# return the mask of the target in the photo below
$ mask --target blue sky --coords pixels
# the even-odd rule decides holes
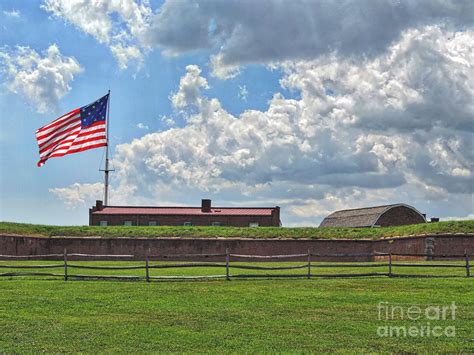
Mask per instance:
[[[426,2],[386,1],[374,6],[364,1],[333,2],[229,1],[146,2],[129,0],[104,2],[47,0],[43,1],[1,1],[0,6],[0,92],[1,220],[58,224],[87,224],[87,209],[102,196],[100,167],[104,152],[102,148],[51,160],[37,169],[38,152],[34,130],[71,110],[89,103],[111,90],[110,131],[113,165],[117,170],[112,177],[111,204],[167,205],[172,204],[198,205],[201,198],[211,197],[217,205],[281,205],[284,225],[315,225],[332,210],[398,202],[409,203],[430,216],[445,218],[473,218],[473,85],[472,52],[472,3],[460,1],[453,6],[444,1]]]

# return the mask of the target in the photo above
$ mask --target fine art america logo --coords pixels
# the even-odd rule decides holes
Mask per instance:
[[[378,303],[377,309],[378,313],[378,320],[385,323],[377,327],[377,335],[381,337],[456,337],[456,327],[450,323],[456,320],[456,305],[453,301],[451,305],[431,305],[427,306],[390,304],[382,301]]]

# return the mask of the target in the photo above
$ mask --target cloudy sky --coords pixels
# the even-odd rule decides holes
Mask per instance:
[[[134,0],[5,0],[0,3],[0,183],[0,220],[58,224],[88,224],[88,208],[104,194],[100,169],[105,154],[102,148],[51,160],[37,169],[38,151],[34,135],[35,130],[70,110],[88,104],[111,90],[110,132],[113,168],[110,204],[161,205],[200,205],[200,198],[211,198],[216,206],[281,206],[284,226],[316,225],[332,210],[400,202],[411,204],[429,216],[445,218],[474,218],[473,196],[474,130],[474,1],[455,0],[343,0],[259,0],[145,1]]]

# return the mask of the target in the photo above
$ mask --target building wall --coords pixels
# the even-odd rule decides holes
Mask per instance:
[[[260,239],[234,238],[230,239],[204,238],[193,239],[189,238],[178,239],[170,238],[98,238],[56,237],[50,238],[0,235],[0,248],[1,254],[14,255],[34,255],[56,253],[63,253],[65,247],[69,253],[133,255],[142,261],[148,250],[153,255],[198,254],[207,253],[225,253],[226,249],[235,254],[275,255],[307,253],[309,249],[311,253],[326,254],[363,254],[360,256],[343,259],[349,261],[372,261],[374,257],[363,255],[379,252],[422,254],[426,253],[428,244],[434,258],[443,258],[443,256],[455,254],[462,255],[466,252],[472,256],[474,252],[474,234],[458,235],[430,235],[419,237],[394,238],[379,240],[324,240]],[[342,261],[339,257],[314,258],[323,261]]]
[[[271,215],[256,215],[252,216],[248,215],[225,215],[226,208],[221,208],[222,213],[211,212],[211,200],[207,199],[201,199],[201,212],[204,214],[190,215],[177,214],[173,215],[145,214],[103,214],[105,206],[101,200],[96,200],[96,205],[89,209],[89,225],[95,225],[99,226],[101,221],[106,221],[108,225],[123,225],[128,221],[133,226],[149,226],[149,222],[154,222],[158,225],[167,226],[183,226],[185,222],[190,222],[194,226],[210,226],[214,223],[219,223],[223,226],[249,227],[250,223],[258,223],[259,226],[270,226],[281,227],[280,214],[280,207],[264,208],[271,211]],[[117,206],[124,208],[129,211],[133,212],[133,207]]]
[[[404,206],[399,206],[390,209],[384,213],[379,218],[375,224],[383,227],[390,226],[394,226],[415,224],[426,223],[425,219],[421,216],[415,211],[411,209]]]
[[[133,226],[148,226],[151,221],[157,222],[158,225],[169,226],[182,226],[186,222],[190,222],[196,226],[210,226],[214,222],[219,222],[224,226],[249,227],[249,223],[257,223],[261,226],[279,226],[279,218],[277,219],[274,215],[270,216],[237,216],[201,215],[190,216],[176,215],[140,215],[136,214],[132,215],[118,215],[90,214],[90,225],[100,225],[100,221],[104,220],[108,222],[108,225],[124,225],[125,221],[131,221]]]

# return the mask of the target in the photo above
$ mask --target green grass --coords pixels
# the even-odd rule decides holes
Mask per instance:
[[[165,226],[153,227],[139,227],[111,226],[107,227],[89,226],[62,226],[40,225],[5,222],[0,222],[0,234],[10,234],[48,237],[63,236],[132,237],[148,237],[152,238],[165,237],[200,238],[208,237],[215,238],[294,238],[325,239],[340,238],[363,239],[377,239],[383,237],[402,236],[443,233],[474,233],[474,219],[465,221],[456,221],[433,223],[394,227],[374,228],[282,228],[269,227],[249,228],[221,227],[169,227]]]
[[[339,352],[356,353],[379,352],[457,352],[472,353],[474,349],[474,279],[399,279],[377,278],[341,279],[238,280],[224,281],[175,282],[62,281],[61,278],[0,278],[0,352],[191,352]],[[454,301],[457,307],[455,320],[429,320],[431,326],[456,326],[456,337],[379,337],[376,329],[380,326],[422,326],[429,322],[424,318],[417,320],[379,320],[378,306],[380,302],[407,307],[449,306]],[[153,270],[153,274],[186,275],[223,273],[219,268]],[[462,273],[463,269],[434,269],[410,268],[409,272]],[[46,264],[54,261],[2,261],[2,265],[19,264]],[[143,275],[143,270],[108,271],[113,274]],[[118,262],[88,262],[88,265],[119,265]],[[320,272],[333,273],[341,270],[321,268]],[[259,265],[274,265],[268,262]]]

